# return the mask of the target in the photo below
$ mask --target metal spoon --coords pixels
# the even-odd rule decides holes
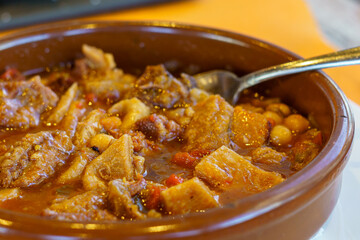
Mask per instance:
[[[236,104],[240,96],[240,93],[245,89],[271,79],[301,72],[321,69],[335,67],[345,66],[349,65],[360,64],[360,47],[356,47],[310,58],[293,61],[259,70],[241,77],[236,76],[234,73],[223,70],[216,70],[200,73],[194,76],[199,88],[203,89],[216,94],[219,94],[229,101],[232,101],[233,104]]]

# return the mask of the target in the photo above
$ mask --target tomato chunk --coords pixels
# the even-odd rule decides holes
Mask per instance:
[[[192,168],[196,166],[196,165],[202,157],[203,157],[210,154],[213,151],[208,150],[199,149],[189,152],[179,152],[175,154],[171,160],[171,162],[172,162],[180,166],[188,168]]]
[[[167,187],[171,187],[179,184],[183,182],[184,180],[183,178],[174,174],[171,174],[167,180],[166,178],[165,184]]]
[[[196,160],[198,159],[192,156],[187,152],[179,152],[175,154],[171,160],[174,163],[180,166],[188,168],[191,168],[195,166],[195,164]]]
[[[158,186],[151,186],[149,194],[146,200],[144,205],[149,209],[158,209],[160,205],[160,194],[164,189]]]
[[[191,155],[197,158],[201,158],[205,156],[210,154],[213,151],[209,150],[201,149],[196,149],[198,150],[194,150],[190,152],[190,156]]]

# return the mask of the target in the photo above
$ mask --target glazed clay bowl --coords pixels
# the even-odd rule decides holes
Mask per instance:
[[[57,237],[97,239],[101,238],[116,239],[294,239],[307,239],[314,235],[330,215],[338,199],[341,183],[341,173],[349,157],[354,133],[354,122],[346,98],[334,82],[322,72],[310,72],[273,80],[256,87],[256,91],[272,96],[280,97],[282,101],[311,116],[318,124],[325,137],[326,143],[319,155],[308,165],[283,183],[269,190],[237,201],[226,206],[201,213],[139,221],[113,222],[62,222],[0,209],[0,234],[9,239],[53,239]],[[86,43],[100,48],[107,52],[113,53],[118,66],[128,72],[138,74],[147,65],[163,63],[173,73],[185,72],[191,74],[214,69],[226,69],[241,75],[258,69],[296,59],[300,57],[274,45],[240,34],[219,30],[168,22],[64,22],[26,29],[0,39],[0,69],[11,66],[28,73],[68,62],[79,56],[82,44]]]

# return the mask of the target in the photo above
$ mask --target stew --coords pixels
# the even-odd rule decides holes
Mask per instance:
[[[196,87],[194,79],[185,73],[176,78],[167,71],[163,65],[148,66],[140,77],[125,73],[116,66],[112,55],[92,46],[82,45],[83,57],[74,61],[71,65],[47,71],[39,76],[25,76],[13,68],[6,69],[0,77],[0,208],[62,220],[78,221],[133,220],[204,211],[210,208],[220,207],[241,198],[264,191],[282,182],[308,164],[322,148],[322,135],[310,120],[276,98],[266,98],[256,93],[248,92],[235,107],[231,105],[218,95],[214,95]]]

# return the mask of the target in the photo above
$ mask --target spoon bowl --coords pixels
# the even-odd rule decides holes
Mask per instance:
[[[240,77],[229,71],[223,70],[216,70],[200,73],[194,76],[198,86],[200,88],[222,96],[227,100],[235,104],[238,102],[241,92],[248,88],[263,82],[269,80],[279,77],[302,72],[327,68],[337,67],[351,65],[360,64],[360,47],[356,47],[314,57],[307,59],[303,59],[289,62],[265,68]]]

